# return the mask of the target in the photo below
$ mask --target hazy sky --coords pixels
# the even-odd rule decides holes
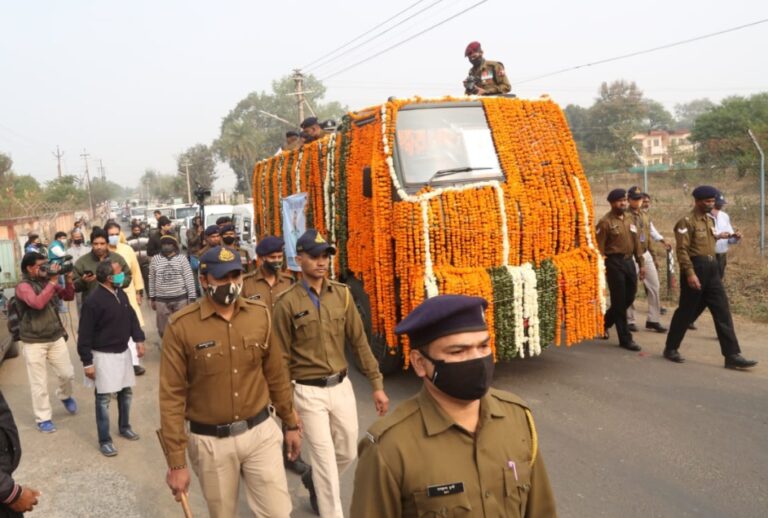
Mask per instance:
[[[170,0],[134,0],[130,2],[1,0],[0,11],[0,151],[11,154],[15,171],[47,182],[57,174],[53,152],[58,144],[64,152],[64,173],[81,174],[85,165],[79,155],[87,148],[93,173],[101,158],[109,180],[133,186],[147,167],[170,173],[175,171],[175,156],[194,143],[209,143],[218,135],[221,118],[251,91],[269,90],[271,81],[311,62],[362,33],[377,34],[368,30],[416,1],[324,0],[287,2]],[[768,18],[766,0],[732,1],[689,0],[632,2],[609,0],[527,2],[488,0],[480,6],[382,56],[327,80],[329,100],[338,100],[354,109],[381,102],[390,96],[459,94],[469,66],[462,53],[468,41],[481,40],[487,58],[503,61],[518,96],[535,97],[547,92],[562,106],[572,103],[590,106],[601,82],[624,78],[636,81],[645,94],[672,109],[675,103],[703,97],[717,101],[726,96],[768,90],[765,52],[768,47],[768,23],[676,48],[518,84],[537,75]],[[481,0],[422,0],[404,16],[436,4],[420,15],[330,64],[309,70],[321,79],[404,39]],[[219,167],[218,187],[232,186],[235,177],[227,167]]]

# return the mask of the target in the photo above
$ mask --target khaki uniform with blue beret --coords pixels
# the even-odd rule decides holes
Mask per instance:
[[[383,390],[383,377],[371,352],[362,321],[350,291],[346,284],[324,279],[318,292],[303,280],[297,283],[279,297],[273,311],[276,336],[285,347],[284,354],[294,384],[294,403],[303,424],[304,440],[310,445],[309,460],[312,466],[311,475],[321,516],[342,516],[339,477],[355,460],[358,426],[356,401],[352,385],[348,377],[348,367],[344,347],[349,344],[365,376],[369,379],[374,391]],[[335,249],[315,230],[309,230],[297,240],[297,252],[317,257],[324,253],[335,254]]]
[[[281,269],[275,272],[270,272],[265,264],[264,257],[276,252],[283,252],[284,240],[275,236],[267,236],[259,241],[256,250],[257,257],[262,259],[262,264],[255,271],[244,276],[242,296],[250,300],[262,300],[271,310],[279,295],[289,289],[294,283],[293,277]]]
[[[757,362],[743,358],[735,331],[727,295],[725,291],[716,257],[715,246],[717,240],[714,219],[697,205],[693,210],[675,224],[676,250],[681,273],[679,305],[674,314],[670,326],[663,355],[673,362],[680,363],[684,361],[678,350],[689,326],[706,306],[711,312],[722,354],[725,358],[725,368],[746,368],[754,366]],[[693,190],[692,195],[697,201],[711,199],[714,207],[714,200],[720,193],[715,187],[703,185]],[[688,283],[693,276],[697,279],[700,285],[697,290]]]
[[[224,319],[206,295],[198,302],[192,303],[172,316],[163,338],[159,392],[162,436],[167,450],[166,459],[171,470],[185,467],[187,455],[198,478],[211,516],[236,516],[239,483],[242,472],[248,502],[253,512],[262,515],[288,517],[292,508],[282,463],[282,432],[270,415],[270,402],[286,426],[294,427],[298,425],[293,406],[291,386],[282,356],[283,347],[273,331],[269,309],[264,303],[236,297],[232,317]],[[221,278],[233,271],[243,271],[238,256],[228,247],[213,247],[201,257],[200,274]]]
[[[439,516],[556,517],[555,501],[539,446],[534,420],[526,403],[513,394],[492,388],[479,397],[479,419],[475,432],[468,431],[454,421],[425,387],[418,395],[397,407],[392,413],[373,424],[360,444],[350,516],[373,518]],[[426,345],[443,335],[487,329],[482,313],[486,301],[476,297],[442,295],[425,301],[398,325],[396,333],[408,335],[414,348]],[[467,379],[467,384],[479,381]]]

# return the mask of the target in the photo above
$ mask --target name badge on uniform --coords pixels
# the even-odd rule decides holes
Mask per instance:
[[[215,341],[207,341],[195,345],[194,348],[197,350],[201,350],[209,348],[214,347],[216,343]]]
[[[630,224],[630,231],[634,233],[637,233],[637,228],[634,224]]]
[[[437,485],[427,486],[427,496],[432,497],[445,496],[455,494],[459,494],[464,492],[464,486],[463,482],[456,482],[452,483]]]
[[[248,296],[248,300],[259,300],[261,299],[261,295],[260,294],[256,294],[249,297]]]
[[[684,234],[688,232],[688,228],[686,227],[681,227],[677,229],[677,232],[681,234]]]
[[[309,314],[309,310],[305,310],[301,312],[293,315],[294,320],[295,319],[298,319]]]
[[[644,243],[646,239],[645,240],[645,235],[643,234],[644,235],[640,235],[640,242],[643,243]]]

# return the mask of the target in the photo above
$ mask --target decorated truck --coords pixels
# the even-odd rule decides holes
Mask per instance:
[[[575,145],[561,109],[550,99],[526,100],[503,96],[495,97],[389,99],[386,103],[346,114],[338,131],[296,150],[288,151],[257,163],[253,175],[254,227],[258,235],[282,235],[286,224],[282,201],[292,195],[304,193],[303,227],[317,229],[338,247],[331,266],[331,276],[349,285],[369,335],[371,347],[385,374],[408,364],[408,338],[394,335],[395,325],[425,298],[445,293],[479,295],[490,302],[486,313],[494,354],[499,361],[538,355],[548,344],[572,344],[602,334],[605,306],[603,265],[595,245],[593,208],[589,186],[579,161]]]

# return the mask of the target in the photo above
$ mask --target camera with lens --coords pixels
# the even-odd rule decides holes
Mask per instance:
[[[50,277],[57,275],[64,275],[73,271],[74,267],[72,255],[66,255],[56,260],[56,263],[60,264],[60,269],[54,272],[50,270],[53,263],[47,263],[40,265],[40,270],[46,273]]]
[[[193,192],[199,204],[203,204],[204,200],[211,195],[211,190],[198,185],[198,186]]]
[[[479,81],[475,76],[469,75],[463,82],[466,91],[472,94],[477,93],[477,90]]]

